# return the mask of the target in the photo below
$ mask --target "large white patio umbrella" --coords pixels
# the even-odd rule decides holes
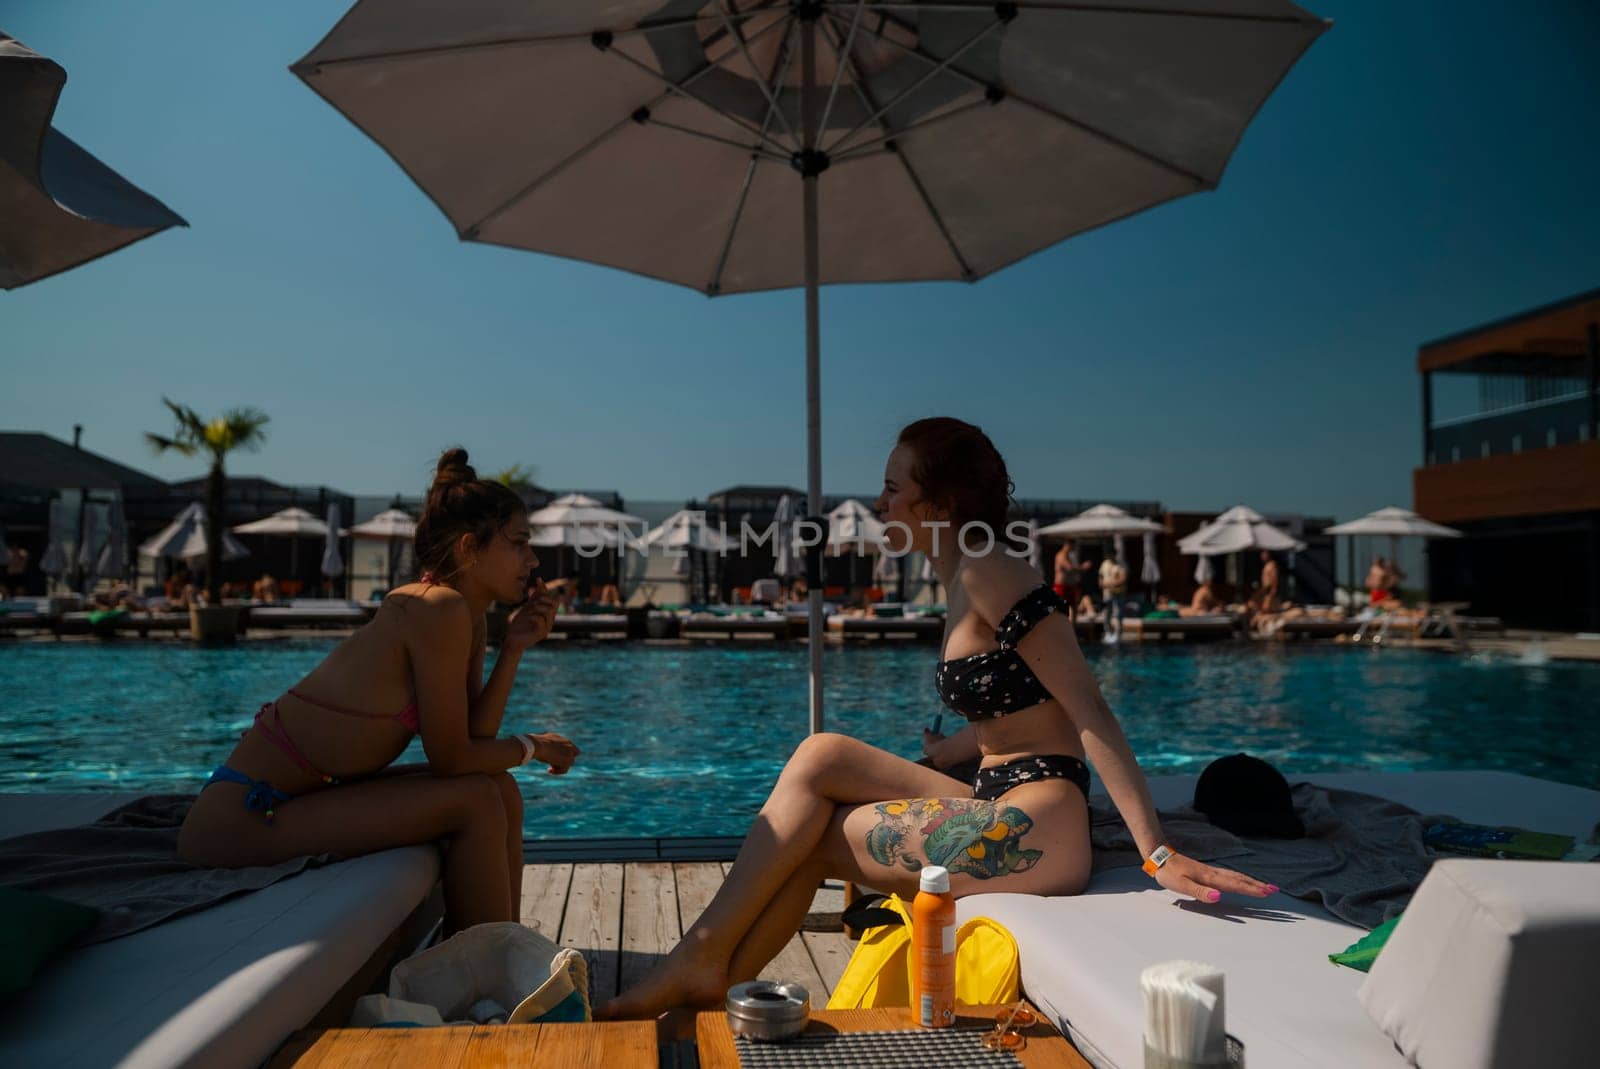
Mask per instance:
[[[339,546],[339,538],[341,509],[338,503],[329,503],[327,510],[324,551],[320,565],[320,571],[324,578],[330,581],[344,574],[344,565]]]
[[[808,513],[821,513],[819,284],[940,279],[974,281],[1053,243],[1183,195],[1213,188],[1252,116],[1326,24],[1287,0],[1192,0],[1175,7],[1138,0],[914,3],[903,0],[545,0],[475,0],[471,4],[419,5],[409,0],[359,0],[293,71],[384,148],[442,210],[462,238],[606,264],[715,295],[805,286]],[[822,729],[822,590],[814,583],[810,594],[811,728]]]
[[[784,494],[780,498],[776,508],[773,522],[776,540],[774,574],[780,579],[786,579],[800,573],[801,568],[794,543],[794,525],[798,518],[798,511],[792,496]]]
[[[238,534],[284,537],[291,538],[291,576],[298,579],[298,547],[302,537],[326,537],[329,531],[328,524],[302,508],[290,507],[258,520],[234,526],[233,531]]]
[[[842,553],[845,548],[854,546],[858,552],[868,552],[884,544],[887,527],[859,500],[851,498],[842,502],[827,513],[828,529],[826,546],[831,552]]]
[[[1347,560],[1350,569],[1351,583],[1355,583],[1354,536],[1389,536],[1391,561],[1396,553],[1398,539],[1404,537],[1416,537],[1424,539],[1459,538],[1464,535],[1461,531],[1429,521],[1410,510],[1392,506],[1378,509],[1359,519],[1327,528],[1324,533],[1332,535],[1349,536]]]
[[[1304,549],[1305,544],[1268,523],[1260,514],[1247,506],[1240,505],[1230,509],[1178,542],[1180,553],[1201,557],[1196,572],[1196,583],[1205,582],[1213,574],[1206,558],[1241,553],[1254,549],[1277,552],[1292,552]],[[1238,573],[1242,584],[1244,571],[1241,558]]]
[[[1209,523],[1179,541],[1180,552],[1187,555],[1216,556],[1258,549],[1280,552],[1304,550],[1305,544],[1268,523],[1260,514],[1247,506],[1240,505],[1228,510]]]
[[[185,507],[175,519],[154,536],[139,546],[140,555],[162,558],[180,558],[188,560],[205,556],[206,521],[204,506],[197,502]],[[249,550],[227,529],[222,534],[222,560],[239,560],[249,555]]]
[[[695,553],[725,552],[733,543],[707,524],[704,511],[684,509],[674,513],[639,540],[639,545],[646,550],[653,547],[674,551],[673,574],[689,576],[691,593],[694,585],[691,555]]]
[[[357,538],[387,540],[389,544],[387,552],[387,586],[391,589],[396,586],[400,576],[409,574],[413,558],[413,545],[417,523],[410,514],[401,509],[393,507],[383,511],[366,521],[348,528],[345,533]]]
[[[1119,508],[1108,504],[1099,504],[1069,518],[1041,527],[1038,532],[1040,536],[1066,538],[1105,538],[1132,534],[1159,533],[1165,529],[1160,523],[1134,516]]]
[[[618,574],[621,575],[621,557],[627,541],[627,529],[645,524],[642,518],[604,506],[597,500],[578,492],[558,497],[544,507],[529,514],[530,544],[543,548],[571,548],[584,556],[598,556],[601,549],[614,549],[618,558]]]

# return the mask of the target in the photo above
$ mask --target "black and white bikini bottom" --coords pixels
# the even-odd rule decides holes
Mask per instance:
[[[996,766],[978,768],[973,781],[974,797],[981,800],[993,800],[1021,784],[1052,779],[1067,779],[1074,783],[1087,797],[1091,774],[1084,762],[1070,755],[1036,755],[1022,758]]]

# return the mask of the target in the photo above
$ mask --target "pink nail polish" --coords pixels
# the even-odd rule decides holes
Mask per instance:
[[[1219,902],[1221,896],[1220,891],[1214,890],[1207,891],[1207,901],[1214,903]]]
[[[1266,887],[1268,893],[1278,893],[1280,889],[1277,885],[1268,884]]]

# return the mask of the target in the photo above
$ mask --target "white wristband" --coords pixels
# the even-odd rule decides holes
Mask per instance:
[[[529,734],[524,733],[513,736],[522,745],[524,753],[523,759],[519,764],[524,765],[534,760],[536,749],[536,744]]]

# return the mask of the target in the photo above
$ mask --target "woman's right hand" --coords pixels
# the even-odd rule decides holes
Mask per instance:
[[[534,759],[549,766],[547,770],[550,774],[561,775],[568,771],[575,762],[580,753],[579,748],[570,740],[558,734],[551,733],[529,735],[534,743]]]

